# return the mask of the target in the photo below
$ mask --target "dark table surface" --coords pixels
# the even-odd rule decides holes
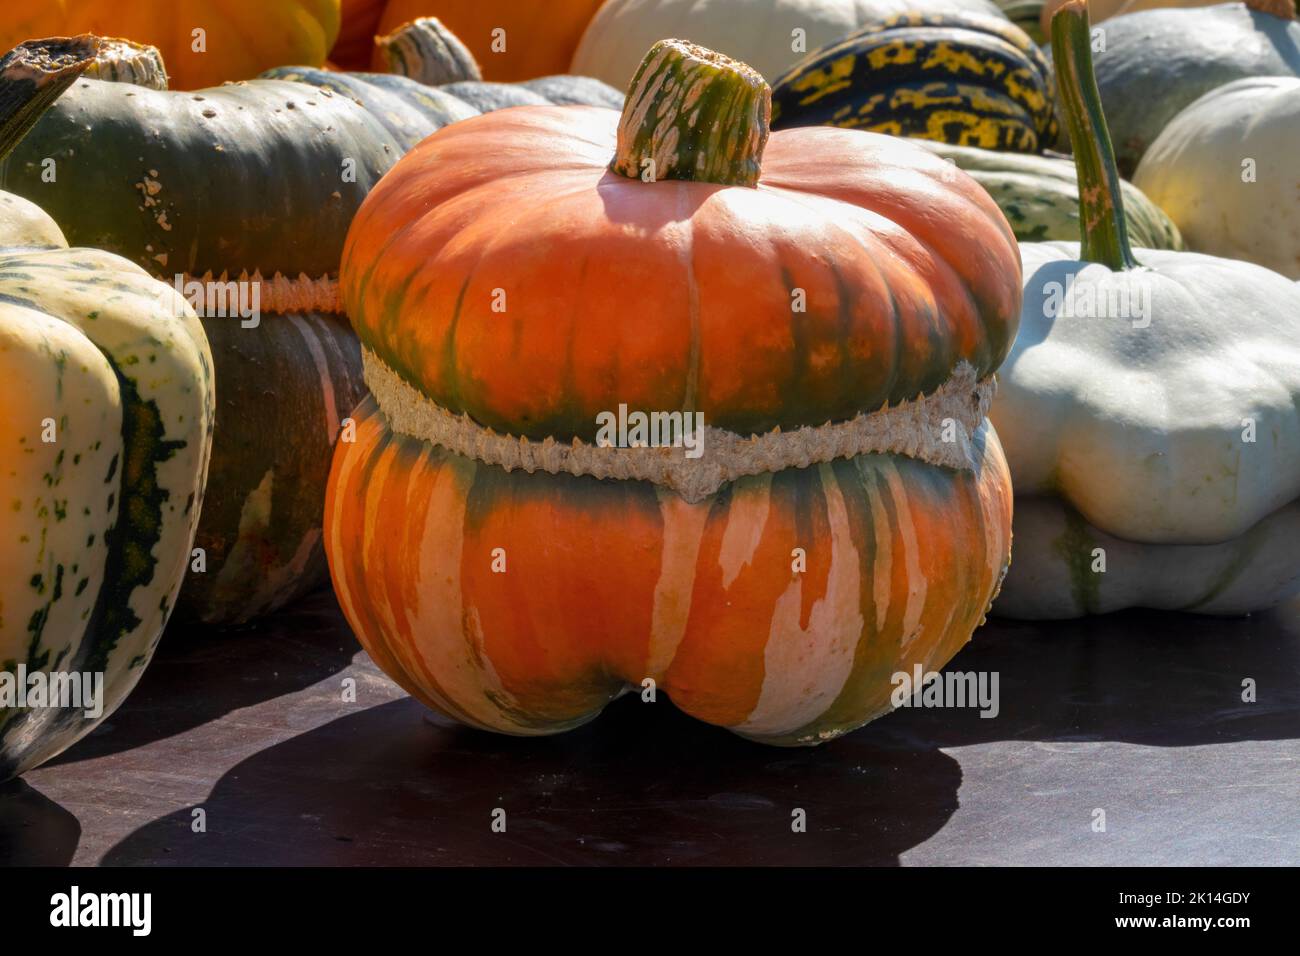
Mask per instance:
[[[101,728],[55,761],[0,789],[0,862],[58,864],[1114,864],[1300,864],[1300,612],[1228,620],[1136,613],[1055,625],[990,621],[949,668],[999,672],[1001,713],[985,720],[974,710],[901,710],[821,749],[766,749],[687,718],[663,699],[648,705],[632,694],[616,702],[597,721],[567,735],[533,741],[499,737],[439,723],[383,676],[357,646],[329,594],[320,594],[258,627],[223,635],[173,627],[135,693]],[[1257,684],[1257,702],[1242,702],[1242,681]],[[807,832],[792,832],[794,810],[806,811]],[[505,810],[506,833],[491,830],[496,808]],[[195,833],[195,808],[202,808],[206,829]],[[348,678],[355,681],[355,702],[344,700]]]

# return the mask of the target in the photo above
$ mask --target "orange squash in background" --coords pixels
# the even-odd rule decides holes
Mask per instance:
[[[339,32],[340,0],[280,0],[270,3],[212,0],[8,0],[0,13],[0,50],[8,50],[26,39],[82,33],[124,38],[159,48],[165,63],[171,89],[198,89],[254,77],[266,69],[288,63],[318,66],[323,63]],[[202,30],[202,51],[196,50],[195,30]]]
[[[586,722],[623,691],[654,684],[688,713],[766,743],[816,745],[891,709],[892,674],[943,666],[979,625],[1008,564],[1012,496],[1005,460],[985,416],[994,374],[1015,335],[1020,298],[1019,258],[1010,227],[986,192],[958,169],[902,139],[829,127],[768,133],[770,90],[753,70],[687,44],[658,43],[638,74],[624,112],[584,107],[523,107],[472,118],[436,132],[400,161],[369,195],[352,224],[341,265],[340,296],[362,341],[370,397],[356,414],[356,440],[338,444],[326,502],[325,539],[336,593],[352,627],[376,663],[422,702],[471,726],[520,735],[554,733]],[[702,456],[687,461],[681,448],[608,447],[598,434],[601,415],[621,408],[702,412],[707,428]]]
[[[569,72],[570,62],[585,29],[604,0],[547,0],[543,2],[524,2],[520,0],[389,0],[379,24],[378,33],[385,34],[418,17],[435,16],[466,44],[480,64],[485,81],[514,82]],[[375,51],[371,68],[385,72],[387,65]],[[494,47],[494,32],[503,29],[504,50]]]
[[[363,71],[369,69],[374,48],[374,41],[385,6],[385,0],[341,0],[341,24],[337,39],[330,54],[330,63],[343,70]]]

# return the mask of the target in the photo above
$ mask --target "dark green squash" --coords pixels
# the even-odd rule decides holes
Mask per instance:
[[[772,129],[817,125],[829,125],[924,138],[958,145],[1036,153],[1052,144],[1058,134],[1051,70],[1044,56],[1022,30],[1004,19],[973,14],[954,13],[934,15],[904,14],[867,27],[838,42],[816,50],[773,84]]]
[[[483,82],[477,61],[461,41],[435,18],[419,18],[376,40],[379,49],[387,56],[392,73],[345,73],[306,67],[282,67],[267,71],[261,78],[285,80],[310,84],[353,99],[384,125],[405,151],[442,126],[474,115],[514,106],[585,105],[622,109],[624,97],[618,90],[594,78],[568,75],[547,76],[519,83]]]
[[[193,92],[161,91],[105,80],[81,79],[48,111],[0,167],[0,187],[36,201],[61,226],[71,243],[115,251],[169,281],[176,274],[231,273],[321,277],[336,273],[346,229],[368,191],[398,158],[402,150],[384,126],[348,98],[282,81],[254,80]],[[54,160],[55,181],[43,182],[46,160]]]
[[[325,479],[338,426],[364,395],[357,340],[337,314],[335,281],[343,238],[360,201],[405,148],[389,127],[344,95],[279,80],[257,80],[193,92],[170,92],[83,78],[42,118],[0,169],[0,183],[20,195],[40,201],[74,243],[116,251],[171,285],[194,280],[240,280],[260,293],[260,320],[247,328],[238,315],[206,315],[201,320],[212,345],[218,399],[207,495],[195,541],[202,554],[190,565],[177,614],[217,624],[237,623],[274,609],[327,581],[319,537]],[[54,160],[55,181],[42,181],[46,158]]]
[[[0,186],[41,202],[74,243],[116,251],[169,282],[243,280],[258,283],[262,320],[247,328],[235,314],[202,317],[212,348],[219,393],[207,499],[195,542],[203,551],[203,569],[189,573],[178,611],[214,624],[240,623],[283,605],[327,581],[320,538],[325,480],[340,424],[365,395],[357,340],[338,310],[335,285],[344,235],[362,199],[404,151],[448,123],[516,102],[623,101],[617,92],[584,77],[547,78],[518,86],[462,81],[448,91],[393,74],[352,74],[285,66],[255,80],[194,92],[170,92],[99,80],[80,80],[40,122],[0,170]],[[129,78],[135,72],[120,63],[102,63],[101,74]],[[55,160],[56,181],[43,182],[46,158]],[[124,46],[117,56],[140,56]]]

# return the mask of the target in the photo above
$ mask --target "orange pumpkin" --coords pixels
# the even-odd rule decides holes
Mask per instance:
[[[266,69],[287,63],[322,65],[339,31],[339,0],[280,0],[272,3],[226,2],[215,0],[8,0],[0,17],[0,50],[7,50],[30,38],[85,33],[124,38],[159,48],[173,89],[198,89],[254,77]]]
[[[370,398],[357,413],[357,440],[338,445],[326,503],[326,545],[336,591],[349,621],[376,663],[425,704],[473,726],[517,734],[554,733],[591,719],[613,697],[650,679],[688,713],[768,743],[817,744],[889,710],[894,672],[942,667],[979,624],[1008,564],[1012,489],[998,440],[985,419],[993,375],[1015,335],[1020,299],[1018,247],[1004,218],[985,191],[961,171],[902,139],[823,126],[767,134],[771,92],[754,70],[688,44],[658,43],[638,74],[624,112],[580,107],[524,107],[472,118],[436,133],[401,160],[369,195],[348,232],[339,292],[363,343]],[[620,407],[703,414],[705,447],[695,460],[678,448],[606,447],[599,423]]]
[[[604,0],[548,0],[544,3],[515,0],[389,0],[379,24],[378,34],[387,34],[408,21],[427,16],[436,17],[468,46],[482,68],[483,78],[488,81],[515,82],[569,72],[570,62],[585,29]],[[372,69],[384,72],[388,67],[379,52],[372,53]]]
[[[337,69],[357,71],[369,69],[378,26],[385,7],[385,0],[341,0],[341,25],[337,39],[330,54],[330,61]]]

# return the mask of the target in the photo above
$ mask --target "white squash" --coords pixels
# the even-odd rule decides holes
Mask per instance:
[[[980,13],[1006,20],[993,0],[607,0],[588,26],[574,56],[570,72],[595,77],[625,90],[646,52],[655,42],[667,38],[689,40],[748,63],[772,82],[811,51],[849,35],[863,25],[903,13]]]
[[[1201,545],[1143,544],[1111,536],[1084,521],[1076,511],[1056,497],[1017,498],[1014,523],[1014,573],[995,604],[998,615],[1024,619],[1051,619],[1106,613],[1132,607],[1178,610],[1210,615],[1240,615],[1275,605],[1300,591],[1300,561],[1296,560],[1296,543],[1300,538],[1300,500],[1287,505],[1241,535],[1220,543]]]
[[[1292,278],[1300,278],[1300,122],[1300,78],[1279,76],[1240,79],[1212,90],[1181,111],[1160,134],[1139,163],[1134,182],[1171,215],[1191,249],[1258,263]]]
[[[1091,19],[1094,23],[1114,17],[1151,9],[1178,8],[1191,8],[1209,6],[1224,2],[1224,0],[1089,0],[1089,11]],[[1046,0],[1040,16],[1040,24],[1045,34],[1050,34],[1050,23],[1053,16],[1066,0]]]
[[[1086,14],[1081,3],[1066,4],[1053,23],[1058,79],[1077,152],[1084,243],[1021,244],[1025,288],[1019,334],[999,376],[1000,387],[990,415],[1004,445],[1016,492],[1013,562],[994,611],[1020,617],[1070,617],[1136,605],[1214,613],[1240,613],[1274,606],[1300,587],[1300,550],[1295,544],[1300,518],[1300,285],[1255,264],[1194,253],[1129,248],[1114,157],[1090,68]]]

